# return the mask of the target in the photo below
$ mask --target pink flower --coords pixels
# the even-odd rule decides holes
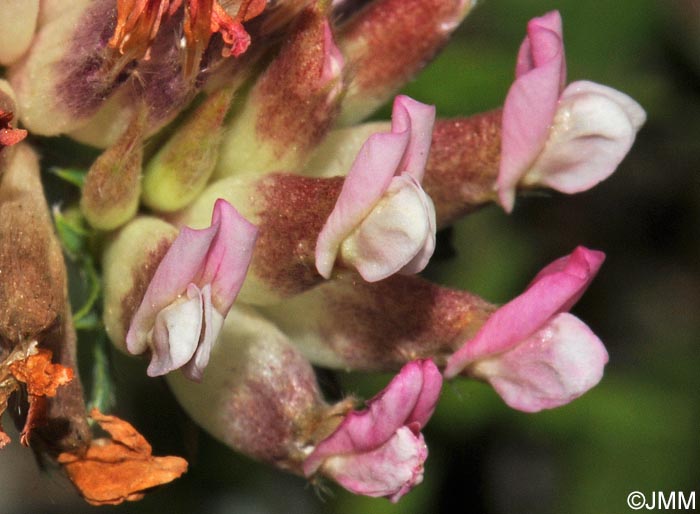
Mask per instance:
[[[510,407],[529,412],[533,412],[566,404],[584,393],[600,381],[608,356],[602,343],[583,322],[567,312],[576,303],[596,274],[605,257],[603,253],[579,247],[571,255],[563,257],[546,266],[535,278],[525,292],[500,308],[492,314],[472,339],[468,341],[448,359],[445,376],[451,378],[465,370],[471,375],[488,381]]]
[[[432,415],[440,393],[442,379],[438,370],[432,360],[420,360],[407,363],[388,386],[369,402],[366,411],[351,411],[332,435],[320,442],[302,465],[307,477],[319,472],[331,477],[351,492],[374,497],[389,497],[394,503],[423,480],[423,464],[427,456],[427,449],[420,431]]]
[[[212,346],[215,342],[224,320],[240,289],[247,271],[258,230],[247,221],[226,201],[218,200],[215,204],[210,228],[199,230],[184,227],[160,263],[132,320],[126,339],[128,350],[133,354],[139,354],[151,348],[151,361],[147,370],[148,376],[160,376],[180,367],[190,379],[200,380],[207,364]]]
[[[316,266],[322,277],[329,278],[339,253],[343,263],[355,268],[367,282],[378,281],[397,272],[416,273],[423,269],[434,251],[435,241],[435,214],[432,202],[421,187],[430,145],[436,109],[399,95],[394,102],[391,132],[372,134],[360,149],[347,176],[336,204],[317,240],[316,253]]]
[[[566,81],[566,65],[562,37],[561,17],[556,10],[529,22],[527,36],[520,47],[516,67],[516,79],[509,91],[503,109],[500,169],[497,184],[500,202],[506,211],[512,211],[517,186],[546,186],[565,193],[575,193],[589,189],[610,175],[628,152],[645,118],[644,110],[627,95],[608,87],[584,81],[574,82],[564,89]]]

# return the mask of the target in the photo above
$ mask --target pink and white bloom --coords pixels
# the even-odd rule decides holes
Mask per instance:
[[[220,200],[215,203],[210,227],[200,230],[184,227],[158,266],[139,307],[133,317],[126,337],[127,349],[133,354],[141,354],[150,348],[152,360],[147,370],[148,376],[160,376],[180,367],[190,379],[200,380],[224,320],[241,287],[247,271],[258,229],[247,221],[226,201]]]
[[[318,237],[315,254],[317,271],[325,278],[329,278],[338,255],[344,264],[357,270],[365,280],[372,282],[383,279],[395,273],[417,273],[423,269],[434,251],[436,227],[434,205],[421,186],[429,151],[435,115],[434,107],[423,104],[404,96],[397,96],[393,107],[391,132],[374,134],[368,138],[358,153],[344,183],[336,204]]]
[[[494,312],[476,334],[448,359],[444,374],[448,379],[466,371],[469,375],[488,381],[509,406],[527,412],[534,412],[563,405],[582,395],[600,381],[608,356],[602,343],[582,321],[567,312],[578,300],[595,276],[605,257],[601,252],[578,247],[574,252],[551,263],[542,270],[523,293]]]
[[[432,360],[419,360],[407,363],[388,386],[370,401],[366,410],[350,412],[331,435],[319,443],[303,464],[304,474],[308,477],[320,472],[332,478],[351,492],[373,497],[387,497],[394,503],[421,482],[423,477],[423,464],[427,456],[427,448],[420,430],[427,423],[435,408],[442,385],[442,377]]]
[[[503,109],[501,155],[497,187],[500,203],[507,212],[512,211],[517,187],[538,186],[547,187],[566,193],[575,193],[587,190],[609,176],[628,152],[646,116],[641,106],[625,94],[608,87],[585,81],[575,82],[566,87],[566,64],[562,36],[561,17],[556,10],[529,22],[526,37],[519,50],[516,67],[516,78],[507,95]]]

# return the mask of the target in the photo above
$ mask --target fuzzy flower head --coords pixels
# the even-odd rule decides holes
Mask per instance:
[[[568,193],[583,192],[608,176],[626,154],[646,115],[631,98],[605,86],[582,81],[567,85],[561,19],[556,11],[531,21],[517,58],[516,78],[501,109],[455,119],[436,119],[436,108],[396,92],[432,58],[476,2],[468,0],[239,0],[45,0],[9,1],[13,16],[0,18],[0,107],[0,207],[26,224],[0,217],[0,226],[17,245],[0,245],[0,254],[11,273],[0,268],[0,291],[24,292],[25,269],[16,267],[18,248],[33,248],[41,238],[28,238],[27,210],[13,200],[23,181],[14,170],[31,163],[33,197],[41,192],[38,161],[29,147],[32,137],[65,135],[102,150],[84,174],[60,171],[82,186],[75,211],[75,233],[104,243],[75,245],[79,263],[100,261],[104,294],[102,309],[105,331],[116,347],[150,358],[146,374],[165,377],[180,404],[204,430],[237,451],[314,481],[327,477],[353,493],[397,501],[422,481],[428,450],[422,431],[434,411],[444,378],[468,377],[489,382],[510,407],[529,412],[565,405],[599,383],[608,357],[601,340],[569,311],[591,282],[604,260],[604,253],[580,247],[544,268],[522,294],[500,307],[472,293],[435,284],[420,276],[436,248],[436,230],[491,201],[511,212],[517,191],[542,186]],[[314,366],[348,371],[394,373],[394,379],[364,406],[352,396],[333,403],[324,398]],[[23,303],[9,302],[1,333],[27,333],[14,318],[29,317]],[[391,121],[361,121],[393,98]],[[51,262],[38,258],[37,277],[52,276]],[[54,280],[53,296],[64,293],[63,282]],[[47,215],[42,234],[51,232]],[[71,320],[61,312],[50,319]]]

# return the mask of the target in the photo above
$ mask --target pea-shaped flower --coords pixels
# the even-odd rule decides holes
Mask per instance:
[[[151,376],[162,375],[180,367],[189,378],[199,381],[209,360],[210,351],[221,329],[223,321],[232,305],[245,278],[257,232],[256,228],[248,222],[226,201],[218,200],[214,207],[211,226],[200,231],[184,226],[154,273],[139,307],[133,317],[126,337],[127,349],[135,355],[151,350],[151,361],[146,373]]]

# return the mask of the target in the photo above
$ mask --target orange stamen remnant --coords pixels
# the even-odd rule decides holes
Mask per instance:
[[[123,0],[118,0],[117,11],[117,25],[114,33],[108,44],[111,48],[118,49],[120,54],[129,56],[134,59],[149,59],[150,46],[155,39],[164,15],[171,15],[182,5],[182,0]]]
[[[248,48],[251,42],[250,36],[243,27],[243,23],[261,14],[264,10],[266,6],[266,0],[243,0],[240,5],[237,13],[234,18],[230,17],[222,7],[216,1],[214,5],[211,20],[211,33],[220,32],[226,45],[223,51],[224,56],[232,55],[235,57],[242,55]]]
[[[27,130],[12,128],[10,123],[13,118],[13,113],[4,111],[5,110],[0,109],[0,151],[4,147],[13,145],[23,140],[27,135]]]
[[[147,489],[170,482],[180,476],[187,470],[188,464],[184,459],[175,456],[157,457],[152,456],[152,447],[142,435],[129,423],[117,417],[102,414],[97,409],[93,409],[90,415],[111,437],[94,439],[85,454],[65,452],[59,455],[58,462],[62,464],[68,476],[88,503],[95,505],[115,505],[123,502],[141,500]]]
[[[25,384],[28,395],[29,407],[26,421],[20,436],[21,443],[25,446],[29,445],[31,433],[33,429],[44,424],[47,405],[46,398],[56,396],[57,388],[70,382],[74,375],[73,370],[62,365],[51,363],[52,351],[44,349],[37,349],[35,341],[27,345],[20,345],[4,362],[0,363],[0,416],[7,405],[7,398],[19,388],[21,383]],[[9,442],[9,438],[0,428],[0,448]]]
[[[185,73],[191,75],[200,60],[213,34],[219,32],[225,44],[222,53],[224,57],[231,55],[238,57],[246,51],[251,41],[250,36],[243,27],[243,23],[261,14],[266,6],[266,0],[242,0],[235,16],[231,17],[216,0],[186,0],[184,24],[183,28],[187,50],[185,68]],[[133,59],[149,59],[150,48],[157,35],[161,23],[166,16],[171,16],[183,5],[183,0],[118,0],[118,16],[116,29],[108,45]]]

